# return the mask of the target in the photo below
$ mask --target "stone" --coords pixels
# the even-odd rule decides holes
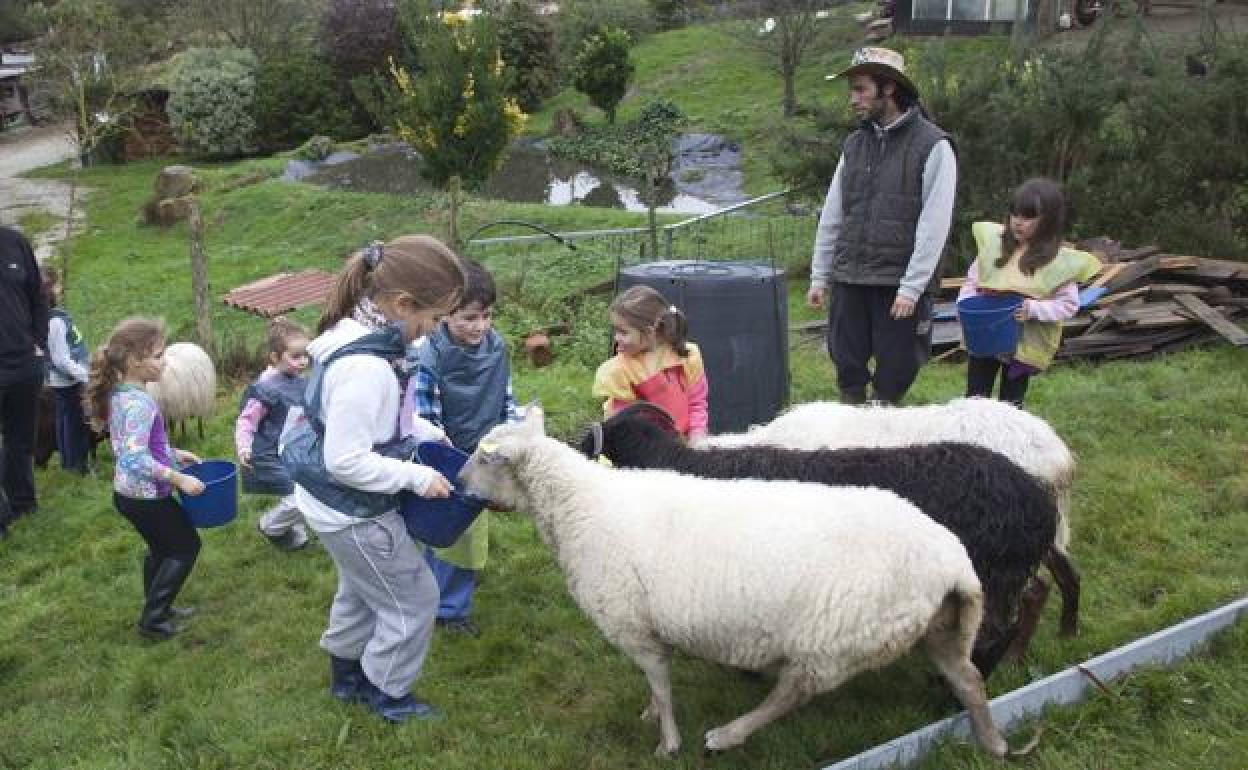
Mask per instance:
[[[155,200],[160,201],[185,196],[200,189],[200,183],[192,167],[184,165],[172,165],[164,168],[158,176],[155,185]]]
[[[195,196],[187,195],[159,201],[156,208],[156,223],[163,227],[167,227],[186,219],[190,216],[191,207]]]

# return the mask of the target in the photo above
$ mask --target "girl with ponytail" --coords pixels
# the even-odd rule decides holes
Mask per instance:
[[[629,288],[616,297],[610,308],[616,354],[597,369],[592,394],[605,398],[604,411],[608,417],[634,401],[644,400],[657,404],[671,415],[680,433],[692,443],[706,436],[708,420],[708,382],[698,346],[687,340],[687,324],[684,314],[654,289],[640,285]]]
[[[143,560],[144,605],[138,621],[138,631],[147,638],[165,640],[183,629],[176,621],[190,616],[194,610],[172,606],[195,563],[201,546],[199,536],[173,493],[174,487],[191,496],[202,494],[204,483],[179,469],[200,460],[194,454],[170,447],[159,407],[143,386],[160,378],[164,368],[165,333],[163,323],[156,319],[132,318],[122,321],[92,357],[84,405],[98,431],[107,427],[115,458],[114,504],[148,545]]]

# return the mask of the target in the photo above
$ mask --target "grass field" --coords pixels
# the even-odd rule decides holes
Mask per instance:
[[[768,684],[704,662],[678,657],[674,669],[675,699],[687,748],[673,761],[652,759],[657,731],[637,718],[648,697],[642,674],[604,641],[573,605],[548,551],[523,513],[500,515],[478,599],[479,640],[438,636],[418,690],[450,713],[445,724],[393,727],[327,696],[327,658],[316,646],[335,585],[333,564],[318,546],[290,555],[273,550],[253,528],[265,499],[245,498],[239,522],[204,534],[204,553],[183,597],[201,610],[189,632],[166,644],[144,643],[133,631],[139,604],[139,540],[110,506],[111,457],[104,451],[98,477],[82,481],[54,469],[38,472],[41,511],[17,524],[0,553],[0,768],[465,768],[812,768],[842,758],[951,713],[950,697],[919,656],[855,680],[758,734],[744,749],[708,759],[700,753],[700,735],[757,704]],[[988,684],[999,695],[1248,592],[1248,400],[1243,393],[1243,351],[1220,347],[1140,362],[1061,367],[1035,381],[1027,406],[1052,424],[1079,455],[1073,551],[1084,577],[1083,632],[1072,641],[1054,638],[1056,607],[1050,607],[1026,663],[1002,668]],[[1046,712],[1040,748],[1015,766],[1048,770],[1241,769],[1248,767],[1248,626],[1218,636],[1207,651],[1175,669],[1139,671],[1081,706]],[[445,200],[327,192],[270,180],[234,187],[254,171],[273,172],[281,162],[256,161],[201,169],[213,295],[281,269],[335,266],[368,239],[410,232],[444,232]],[[139,313],[164,315],[178,338],[191,328],[187,230],[139,227],[136,218],[160,162],[87,170],[89,228],[72,242],[69,305],[94,345],[119,318]],[[741,61],[738,69],[685,65],[684,74],[665,76],[658,63],[730,59],[713,29],[696,27],[647,40],[643,82],[625,108],[660,79],[706,130],[764,131],[766,123],[744,104],[779,104],[779,87],[757,83],[757,66]],[[585,303],[575,318],[583,327],[560,345],[557,365],[542,370],[516,364],[517,395],[544,401],[553,434],[572,439],[597,412],[589,391],[594,346],[607,327],[601,304]],[[526,218],[559,230],[640,225],[641,216],[608,210],[525,206],[473,200],[466,205],[464,230],[501,218]],[[819,345],[792,340],[793,401],[829,398],[836,392],[832,370]],[[239,382],[226,381],[202,440],[193,432],[181,445],[207,457],[228,457]],[[927,366],[910,395],[914,403],[939,402],[962,393],[963,367]],[[220,342],[259,343],[262,322],[217,304],[214,319]],[[942,770],[997,767],[970,746],[944,746],[921,767]],[[531,265],[539,289],[571,280],[590,267],[564,261]],[[803,73],[803,100],[833,63],[833,53]],[[507,310],[502,325],[512,335],[533,319]],[[795,280],[790,308],[794,319],[809,318]],[[753,168],[751,186],[768,181]]]

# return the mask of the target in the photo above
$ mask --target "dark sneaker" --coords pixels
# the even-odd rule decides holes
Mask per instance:
[[[433,705],[418,699],[411,694],[398,698],[389,696],[368,682],[367,708],[387,721],[396,724],[413,719],[423,721],[437,721],[445,719],[445,713]]]
[[[298,528],[293,528],[279,535],[271,535],[264,531],[259,521],[256,529],[273,545],[281,550],[290,551],[298,550],[306,546],[310,539],[306,532]]]
[[[477,638],[481,636],[481,630],[477,625],[467,618],[443,619],[440,618],[435,622],[449,633],[454,634],[462,634],[473,638]]]

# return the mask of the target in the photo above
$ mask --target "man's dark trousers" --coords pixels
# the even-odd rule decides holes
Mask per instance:
[[[0,385],[0,434],[3,442],[2,481],[3,491],[13,517],[32,511],[36,504],[33,464],[33,456],[36,414],[39,391],[42,385],[42,373],[40,369],[32,379]],[[0,517],[5,516],[4,505],[0,502]]]
[[[860,403],[867,399],[867,386],[872,385],[873,398],[899,405],[930,353],[932,300],[930,293],[921,295],[913,313],[909,318],[892,319],[889,312],[896,296],[897,287],[852,284],[833,282],[828,289],[829,317],[827,340],[828,350],[835,365],[842,401]],[[867,366],[873,356],[875,360],[874,373]]]

